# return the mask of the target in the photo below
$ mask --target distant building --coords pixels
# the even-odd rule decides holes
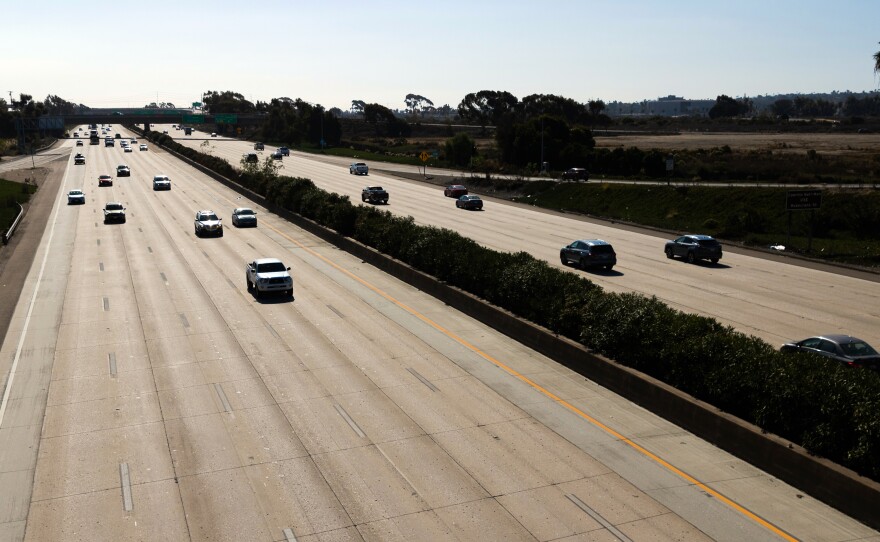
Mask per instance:
[[[607,103],[604,112],[611,117],[632,116],[707,116],[709,111],[715,104],[716,100],[691,100],[672,95],[656,99],[629,103],[616,101]]]

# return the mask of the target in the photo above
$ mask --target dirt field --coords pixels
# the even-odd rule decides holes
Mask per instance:
[[[34,169],[26,168],[1,172],[0,173],[0,178],[10,181],[22,183],[27,179],[31,179],[31,182],[36,182],[37,186],[41,186],[50,172],[50,168],[39,167]]]
[[[676,135],[633,135],[606,137],[594,133],[597,146],[606,148],[623,147],[637,147],[641,149],[681,150],[706,149],[728,145],[734,150],[771,150],[775,152],[795,152],[801,154],[811,149],[824,154],[851,154],[880,153],[880,134],[874,133],[865,134],[746,133],[689,132]]]
[[[734,150],[742,151],[759,150],[771,150],[775,153],[789,152],[802,154],[811,149],[823,154],[841,154],[859,155],[880,153],[880,133],[857,134],[853,133],[834,134],[824,133],[744,133],[722,132],[686,132],[676,135],[629,135],[603,136],[598,129],[594,134],[597,148],[637,147],[643,150],[657,149],[665,151],[707,149],[728,145]],[[416,136],[409,138],[409,143],[429,148],[442,147],[448,137],[425,137]],[[478,148],[494,147],[494,140],[490,138],[475,138]]]

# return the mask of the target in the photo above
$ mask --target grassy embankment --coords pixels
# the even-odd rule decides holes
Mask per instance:
[[[22,204],[28,201],[30,197],[36,190],[36,185],[28,183],[19,183],[6,180],[0,178],[0,232],[5,232],[12,224],[20,210],[18,204]]]

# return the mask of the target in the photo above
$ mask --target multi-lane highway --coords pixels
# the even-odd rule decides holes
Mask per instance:
[[[0,413],[0,540],[730,540],[868,540],[878,533],[769,476],[271,214],[154,147],[143,151],[65,143],[62,149],[86,153],[86,166],[73,166],[73,155],[0,352],[0,373],[5,384]],[[816,307],[808,313],[790,299],[784,307],[758,295],[754,277],[773,263],[728,253],[725,267],[692,266],[664,260],[656,239],[491,201],[483,213],[460,212],[434,188],[374,175],[365,179],[349,176],[346,168],[296,155],[284,161],[285,173],[310,177],[321,186],[357,197],[365,183],[388,185],[392,209],[429,223],[453,226],[494,248],[532,251],[555,262],[557,248],[573,237],[610,237],[618,250],[621,274],[591,277],[612,289],[656,288],[683,309],[714,313],[698,300],[729,299],[719,317],[765,334],[780,311],[836,325],[868,326],[874,317],[818,305],[833,294],[866,307],[877,292],[875,283],[787,266],[786,275],[809,281]],[[245,287],[244,262],[260,256],[279,257],[292,268],[296,298],[256,299]],[[192,221],[198,209],[213,209],[225,220],[223,238],[196,238]],[[256,207],[259,227],[240,231],[227,222],[233,207]],[[101,210],[107,201],[122,201],[128,213],[126,224],[103,224]],[[246,144],[211,138],[212,152],[238,160]],[[98,189],[97,176],[129,164],[133,175]],[[158,173],[171,177],[172,191],[152,192],[150,180]],[[66,191],[83,187],[86,205],[66,206]],[[748,300],[765,308],[745,310]]]
[[[538,211],[527,206],[488,200],[481,213],[456,209],[452,199],[443,197],[442,188],[374,173],[367,177],[349,176],[348,162],[340,159],[311,159],[308,154],[295,153],[283,161],[282,174],[311,178],[320,188],[352,197],[352,201],[360,201],[360,190],[367,184],[382,184],[391,194],[389,211],[414,217],[417,222],[454,229],[488,247],[504,251],[524,251],[559,266],[559,249],[574,240],[598,238],[611,242],[617,253],[618,264],[612,273],[583,273],[591,280],[612,291],[632,291],[657,297],[675,308],[712,317],[745,333],[755,335],[775,344],[823,333],[845,333],[860,337],[874,344],[880,344],[880,276],[868,273],[846,272],[797,265],[745,251],[727,250],[719,265],[689,265],[679,260],[667,260],[663,251],[665,236],[625,230],[604,222],[587,220],[570,215]],[[179,131],[170,130],[169,134],[182,143],[199,149],[207,137],[210,152],[237,165],[243,153],[251,149],[247,142],[210,138],[204,133],[195,131],[188,139]],[[264,155],[271,153],[276,148],[267,146]]]

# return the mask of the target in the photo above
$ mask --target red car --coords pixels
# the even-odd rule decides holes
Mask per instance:
[[[457,199],[461,196],[468,194],[468,190],[465,186],[461,185],[448,185],[444,190],[444,197],[453,197]]]
[[[113,183],[112,178],[110,175],[101,175],[100,177],[99,175],[98,183],[99,187],[102,186],[112,186]]]

